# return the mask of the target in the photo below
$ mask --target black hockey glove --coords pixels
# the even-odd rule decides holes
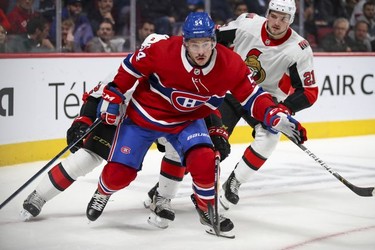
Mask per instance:
[[[92,121],[89,117],[83,116],[78,116],[73,122],[71,126],[67,131],[67,143],[68,145],[72,143],[80,137],[93,122]],[[69,150],[73,153],[83,146],[83,140],[81,140],[73,147]]]
[[[228,141],[228,132],[222,127],[210,127],[208,130],[210,136],[215,148],[215,150],[219,151],[221,156],[221,161],[223,161],[229,155],[231,151],[231,147]]]

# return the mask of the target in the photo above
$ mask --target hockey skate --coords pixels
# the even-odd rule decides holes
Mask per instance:
[[[199,215],[201,224],[206,226],[208,227],[206,231],[207,233],[211,234],[216,235],[214,228],[211,222],[210,216],[208,211],[204,211],[199,208],[196,201],[194,194],[191,194],[191,199]],[[220,233],[218,236],[232,239],[236,236],[232,233],[232,229],[234,228],[234,225],[232,221],[222,215],[219,215],[219,223]]]
[[[89,220],[91,221],[95,221],[102,213],[110,197],[110,195],[106,195],[100,194],[98,190],[96,190],[94,194],[87,207],[86,215]]]
[[[155,191],[152,202],[150,206],[151,213],[148,219],[148,223],[154,226],[164,229],[168,227],[170,221],[173,221],[175,218],[175,214],[171,206],[171,200],[167,199],[162,196],[156,191]]]
[[[231,205],[236,205],[239,201],[238,191],[241,184],[236,178],[234,173],[232,170],[232,172],[225,183],[223,184],[222,188],[222,192],[220,192],[220,203],[226,211],[229,209]]]
[[[154,187],[149,190],[147,199],[143,202],[145,208],[149,208],[153,200],[154,195],[159,185],[159,183],[156,183]]]
[[[27,221],[34,217],[38,216],[43,206],[46,202],[36,191],[35,189],[24,201],[23,205],[23,209],[20,213],[20,216],[23,221]]]

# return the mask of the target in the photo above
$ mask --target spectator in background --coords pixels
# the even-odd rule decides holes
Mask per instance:
[[[155,32],[155,25],[152,21],[148,20],[146,20],[139,26],[136,39],[136,48],[134,49],[138,49],[142,46],[141,45],[147,36]],[[130,43],[128,39],[124,45],[124,51],[129,51],[130,49]]]
[[[187,11],[186,1],[176,0],[162,0],[158,1],[152,0],[138,0],[137,3],[138,12],[136,12],[140,14],[140,23],[146,20],[152,20],[155,25],[155,32],[159,34],[173,35],[174,26],[176,25],[176,22],[181,23],[186,15],[181,15],[181,12]],[[181,6],[177,5],[181,4]]]
[[[303,35],[309,43],[313,50],[317,49],[318,33],[317,27],[315,21],[314,13],[315,11],[314,4],[313,0],[305,0],[304,4],[303,17],[303,26],[304,34],[301,34],[301,28],[299,24],[300,22],[300,14],[299,16],[300,10],[300,0],[295,0],[296,6],[296,12],[294,21],[290,26],[291,28],[301,35]]]
[[[303,14],[303,18],[305,25],[305,29],[306,27],[306,23],[310,23],[315,21],[314,18],[314,10],[315,12],[313,1],[311,0],[305,0]],[[299,32],[299,22],[300,4],[300,0],[295,0],[296,8],[296,12],[295,16],[294,21],[291,25],[292,29],[293,29],[298,32]]]
[[[113,52],[121,52],[125,41],[126,40],[122,39],[122,43],[118,43],[119,40],[114,40],[114,26],[111,19],[104,19],[100,24],[98,29],[96,33],[98,35],[97,36],[90,40],[87,44],[85,50],[87,52],[104,52],[108,53]]]
[[[151,21],[147,20],[142,23],[138,30],[136,42],[136,49],[140,48],[141,46],[141,45],[146,38],[146,37],[155,32],[155,24]]]
[[[352,51],[355,52],[370,52],[372,51],[372,47],[369,39],[368,28],[369,27],[367,22],[363,21],[358,21],[355,25],[353,30],[351,30],[348,34],[349,37],[354,40],[354,43],[352,47]]]
[[[345,6],[346,12],[348,16],[349,17],[351,18],[349,20],[350,22],[351,25],[351,19],[355,6],[358,2],[360,0],[347,0],[344,2],[346,2]]]
[[[369,25],[368,30],[370,41],[375,40],[375,1],[367,1],[363,6],[363,15],[362,15],[357,18],[357,22],[360,21],[364,21]]]
[[[51,25],[49,21],[44,16],[40,16],[41,19],[43,20],[44,26],[42,34],[42,47],[48,49],[52,51],[55,50],[55,47],[49,38],[50,29]]]
[[[216,25],[220,25],[225,24],[227,20],[231,18],[233,14],[233,10],[231,7],[231,6],[227,0],[214,0],[216,1],[211,1],[211,16]]]
[[[266,11],[268,6],[268,0],[244,0],[246,3],[248,7],[249,12],[254,13],[255,13],[261,16],[265,16]]]
[[[1,23],[0,25],[0,53],[4,53],[8,52],[7,37],[7,31],[2,25]]]
[[[321,26],[332,26],[335,19],[340,18],[340,17],[349,18],[347,12],[346,14],[345,2],[341,0],[316,0],[314,1],[315,13],[315,18]]]
[[[130,35],[130,29],[129,31],[130,25],[130,0],[115,0],[114,2],[114,6],[113,8],[115,12],[114,16],[116,16],[115,34],[118,36],[121,36],[125,38],[126,41]]]
[[[0,26],[1,24],[3,28],[7,30],[7,31],[11,29],[11,25],[4,11],[2,11],[4,10],[0,8]]]
[[[62,52],[75,52],[74,43],[74,33],[73,35],[74,29],[74,21],[71,19],[65,19],[61,24],[61,30],[62,36],[61,34],[62,44]]]
[[[4,12],[9,13],[16,5],[18,0],[0,0],[0,2],[3,1],[7,2],[6,5],[7,9],[3,8]],[[34,2],[32,6],[33,9],[36,10],[38,9],[39,2],[44,0],[38,0],[34,1]]]
[[[363,7],[367,0],[358,0],[356,4],[355,5],[350,17],[350,26],[353,28],[358,18],[363,15]]]
[[[92,8],[92,12],[88,12],[88,18],[90,21],[91,26],[93,31],[95,31],[99,30],[99,27],[101,24],[105,19],[110,21],[115,28],[116,23],[117,23],[112,13],[114,4],[113,0],[97,0],[97,8]]]
[[[56,0],[40,0],[38,1],[39,3],[37,11],[50,23],[52,23],[55,18],[56,14]]]
[[[15,36],[12,40],[9,41],[9,52],[16,53],[41,52],[52,52],[53,50],[48,46],[48,42],[45,41],[46,37],[46,29],[48,22],[42,17],[34,17],[28,21],[26,28],[26,32],[27,33]]]
[[[248,11],[249,13],[248,8],[246,3],[242,1],[239,1],[234,4],[233,13],[232,17],[227,20],[227,22],[229,22],[233,20],[237,19],[237,17],[241,15],[243,13],[247,13]]]
[[[26,32],[26,28],[28,21],[32,18],[36,16],[39,16],[39,13],[33,10],[33,6],[34,0],[17,0],[16,5],[8,14],[8,19],[11,25],[11,29],[7,31],[10,33],[8,34],[25,34]]]
[[[352,51],[351,46],[352,46],[354,42],[351,38],[347,36],[347,33],[349,29],[349,23],[348,19],[344,18],[337,18],[334,22],[333,27],[333,31],[322,39],[321,43],[321,47],[324,51],[329,52],[350,52]]]
[[[62,10],[62,21],[66,19],[72,19],[74,22],[74,33],[73,31],[74,37],[74,51],[77,52],[83,51],[88,41],[90,41],[94,36],[89,20],[86,15],[82,10],[82,0],[67,0],[67,4]],[[50,36],[52,41],[55,42],[56,38],[56,20],[54,20],[51,27]]]

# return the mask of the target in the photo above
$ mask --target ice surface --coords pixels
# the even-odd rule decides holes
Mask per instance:
[[[223,213],[235,223],[235,240],[220,238],[205,233],[189,197],[191,193],[191,180],[188,175],[183,182],[177,196],[172,202],[176,215],[175,221],[165,230],[153,227],[146,222],[149,212],[142,204],[148,190],[156,183],[160,169],[159,163],[163,155],[155,150],[150,150],[145,159],[143,170],[129,187],[114,194],[111,198],[103,214],[97,221],[89,223],[85,215],[86,206],[95,190],[102,167],[99,167],[86,176],[82,177],[67,190],[47,203],[39,216],[28,222],[19,221],[19,215],[23,201],[39,182],[40,176],[0,210],[0,250],[42,250],[119,249],[165,250],[172,249],[259,250],[292,249],[308,250],[312,249],[327,250],[375,250],[375,197],[359,197],[291,142],[282,141],[265,166],[252,177],[250,182],[240,186],[240,204]],[[367,136],[312,140],[305,143],[308,148],[342,176],[355,185],[363,187],[373,187],[375,183],[375,135]],[[1,203],[48,162],[36,162],[0,168],[0,201]],[[221,182],[225,181],[247,145],[232,145],[232,154],[221,164],[222,175]]]

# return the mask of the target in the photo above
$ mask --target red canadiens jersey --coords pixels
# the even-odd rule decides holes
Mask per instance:
[[[289,28],[286,34],[282,39],[276,40],[269,38],[266,29],[266,25],[267,19],[252,13],[244,13],[235,20],[219,28],[218,35],[218,40],[223,39],[225,44],[230,44],[235,52],[239,54],[248,67],[252,70],[254,81],[266,91],[272,94],[279,102],[283,101],[297,90],[298,90],[294,97],[289,98],[290,100],[289,106],[296,111],[303,109],[313,104],[317,100],[318,89],[315,80],[313,64],[313,54],[308,42],[293,30]]]
[[[194,120],[206,117],[221,104],[226,93],[230,91],[251,114],[257,119],[262,120],[266,109],[273,104],[271,95],[262,91],[252,80],[249,70],[238,55],[221,45],[217,45],[208,64],[204,67],[194,67],[188,62],[182,37],[177,36],[169,38],[164,36],[153,34],[148,37],[140,49],[125,58],[114,79],[115,83],[123,93],[131,88],[138,78],[139,83],[133,94],[132,98],[127,109],[127,114],[136,124],[148,128],[173,133],[178,132]]]

